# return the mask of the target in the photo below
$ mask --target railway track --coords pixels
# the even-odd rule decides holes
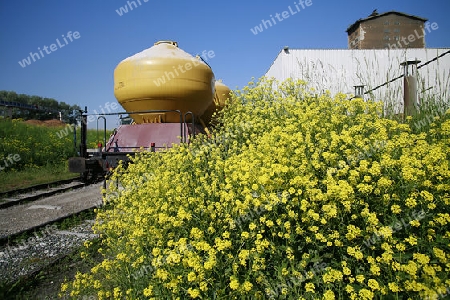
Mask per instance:
[[[15,205],[27,202],[36,200],[44,197],[48,197],[58,193],[69,191],[67,190],[82,188],[88,184],[83,183],[77,178],[73,178],[71,179],[61,180],[49,183],[42,184],[36,185],[29,187],[0,193],[0,209],[6,208]]]
[[[76,181],[61,182],[55,187],[42,186],[41,190],[35,187],[24,191],[17,192],[12,196],[4,195],[2,204],[0,208],[0,284],[12,284],[24,278],[29,278],[48,266],[56,263],[62,258],[71,253],[86,241],[95,238],[91,228],[93,220],[86,220],[77,225],[63,230],[55,224],[91,211],[102,204],[101,183],[87,185]],[[18,200],[4,200],[13,198]],[[91,213],[90,218],[94,218]]]

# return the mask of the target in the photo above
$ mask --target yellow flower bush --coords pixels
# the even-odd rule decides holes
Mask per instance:
[[[423,297],[437,297],[450,286],[450,168],[450,111],[434,123],[434,132],[412,132],[410,120],[403,123],[383,117],[382,104],[360,99],[346,100],[345,96],[314,95],[304,82],[290,80],[281,83],[263,79],[233,93],[233,99],[219,116],[218,123],[222,124],[210,137],[200,136],[188,145],[176,146],[164,153],[141,153],[127,169],[118,167],[106,192],[104,208],[99,209],[95,230],[101,237],[104,260],[87,273],[77,275],[74,281],[64,285],[66,295],[94,295],[99,298],[158,299],[417,299]]]

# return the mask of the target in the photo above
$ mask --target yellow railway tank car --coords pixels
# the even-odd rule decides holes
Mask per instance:
[[[213,101],[215,90],[215,79],[214,74],[210,67],[199,58],[191,55],[179,48],[176,42],[170,41],[158,41],[150,48],[125,59],[118,64],[114,71],[114,94],[118,101],[127,112],[154,110],[180,110],[183,114],[189,111],[196,116],[201,116]],[[131,115],[136,124],[149,123],[173,123],[180,122],[179,114],[168,112],[137,113]]]
[[[228,86],[224,85],[222,81],[218,80],[215,83],[215,93],[214,98],[212,102],[201,117],[202,121],[207,124],[211,122],[211,119],[214,113],[214,112],[222,110],[225,106],[226,102],[230,99],[231,99],[231,91]]]
[[[190,138],[200,133],[209,133],[206,125],[210,123],[213,113],[223,108],[231,95],[230,89],[220,81],[216,81],[213,71],[199,56],[195,57],[178,48],[178,44],[173,41],[159,41],[149,48],[121,61],[114,70],[114,93],[117,100],[134,122],[130,124],[122,124],[114,130],[107,142],[106,137],[106,117],[98,116],[97,123],[102,117],[105,129],[103,143],[99,143],[98,149],[93,152],[88,152],[87,145],[87,108],[79,113],[82,126],[80,140],[80,157],[69,158],[69,171],[80,174],[83,181],[92,181],[101,176],[105,176],[118,165],[120,161],[129,162],[131,156],[140,151],[163,151],[176,144],[189,142]]]

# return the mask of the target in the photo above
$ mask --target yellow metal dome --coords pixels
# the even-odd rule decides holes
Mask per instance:
[[[206,124],[210,123],[212,116],[214,112],[219,111],[223,109],[225,105],[227,100],[229,99],[231,95],[231,91],[229,87],[224,84],[223,84],[221,80],[217,80],[216,82],[215,80],[215,93],[213,101],[211,103],[206,110],[201,118]]]
[[[218,102],[217,107],[221,109],[224,107],[227,101],[227,100],[231,99],[231,91],[229,87],[224,84],[223,84],[221,80],[219,80],[215,82],[215,101]]]
[[[118,101],[127,112],[154,110],[180,110],[183,114],[189,111],[193,112],[196,116],[201,116],[213,101],[215,89],[215,79],[211,68],[199,58],[193,56],[178,48],[177,42],[167,41],[159,41],[152,47],[134,55],[120,62],[114,71],[114,94]],[[173,123],[180,121],[179,114],[168,112],[137,113],[130,115],[136,123],[168,122]]]

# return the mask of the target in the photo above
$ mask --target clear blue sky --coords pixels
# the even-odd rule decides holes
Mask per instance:
[[[346,28],[358,19],[367,17],[375,8],[379,13],[395,10],[423,17],[437,23],[439,28],[426,36],[427,47],[450,47],[450,0],[406,0],[350,1],[311,0],[312,5],[302,7],[297,0],[276,0],[182,1],[134,0],[136,6],[131,11],[127,0],[88,1],[48,0],[0,0],[0,90],[11,90],[16,92],[47,97],[97,110],[107,102],[116,102],[113,92],[113,71],[117,64],[125,58],[152,46],[157,40],[173,40],[178,42],[180,48],[193,55],[211,49],[216,56],[208,61],[214,71],[216,79],[220,79],[232,89],[244,87],[253,77],[259,78],[266,72],[284,45],[293,48],[347,48]],[[28,57],[30,53],[56,43],[57,38],[63,47],[57,45],[40,59],[23,68],[18,62]],[[288,17],[256,35],[250,30],[277,13],[288,11]],[[68,31],[79,33],[78,39],[68,40]],[[116,10],[125,6],[129,9],[120,17]],[[295,14],[289,12],[289,5]]]

